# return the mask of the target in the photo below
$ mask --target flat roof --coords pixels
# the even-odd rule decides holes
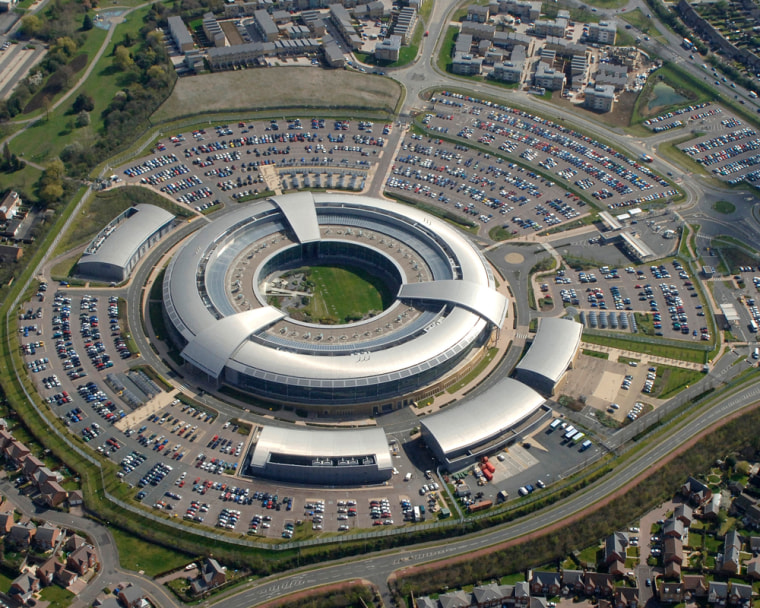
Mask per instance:
[[[171,32],[179,46],[182,46],[186,44],[194,44],[193,41],[192,36],[184,22],[180,16],[175,15],[168,18],[168,23]]]
[[[546,401],[540,394],[525,384],[512,378],[504,378],[487,391],[460,405],[450,407],[422,419],[420,423],[432,435],[444,454],[452,454],[486,441],[508,430],[541,406]]]
[[[583,325],[574,321],[560,318],[542,318],[539,323],[537,333],[528,351],[515,369],[536,373],[551,380],[556,384],[561,378],[567,369],[579,348]]]
[[[626,245],[642,260],[650,259],[656,257],[656,253],[641,239],[623,231],[621,236]]]
[[[341,430],[331,429],[299,428],[295,426],[284,427],[266,426],[262,429],[252,454],[251,467],[265,468],[271,454],[284,454],[309,458],[346,458],[354,456],[370,455],[375,457],[378,470],[388,470],[393,468],[387,438],[382,428],[350,429]]]

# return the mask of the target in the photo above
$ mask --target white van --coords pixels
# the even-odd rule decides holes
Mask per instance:
[[[412,474],[413,473],[409,472],[405,475],[404,480],[405,481],[409,482],[412,478]]]

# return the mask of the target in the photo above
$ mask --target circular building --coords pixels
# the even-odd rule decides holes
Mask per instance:
[[[438,391],[471,367],[505,319],[509,301],[497,291],[489,265],[473,244],[453,227],[419,210],[384,200],[351,195],[302,192],[272,198],[241,207],[200,229],[173,258],[163,280],[164,314],[185,363],[217,385],[227,385],[267,400],[315,408],[324,413],[339,414],[360,410],[378,413],[400,407],[420,396]],[[393,296],[381,309],[343,319],[325,318],[299,314],[298,305],[315,296],[296,277],[302,269],[316,266],[355,267],[380,282]]]

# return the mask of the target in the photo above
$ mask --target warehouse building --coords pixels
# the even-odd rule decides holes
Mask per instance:
[[[90,243],[77,264],[77,275],[84,277],[107,282],[121,282],[127,279],[138,262],[152,246],[171,230],[174,218],[171,213],[153,205],[142,204],[129,208],[109,223]]]

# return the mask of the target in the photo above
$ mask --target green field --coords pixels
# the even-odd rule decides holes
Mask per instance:
[[[229,111],[239,113],[241,117],[258,112],[281,112],[288,109],[318,108],[356,112],[360,114],[381,113],[388,114],[393,112],[402,94],[400,85],[388,78],[342,70],[323,70],[305,67],[281,67],[262,70],[245,70],[222,72],[186,77],[178,80],[170,97],[159,108],[152,117],[154,123],[205,113]]]
[[[394,296],[383,281],[359,267],[322,265],[297,270],[297,272],[305,271],[304,281],[313,286],[313,293],[306,306],[288,311],[295,317],[306,317],[315,322],[330,324],[345,323],[361,319],[372,313],[379,313],[392,303]]]
[[[121,567],[133,571],[144,571],[147,576],[152,577],[158,574],[178,568],[192,561],[192,557],[185,554],[178,550],[168,549],[156,544],[149,543],[116,527],[111,527],[110,530],[118,549]]]
[[[685,388],[701,379],[704,375],[699,371],[661,365],[657,365],[657,377],[654,387],[653,396],[663,399],[671,397]]]
[[[688,343],[685,343],[683,347],[661,343],[640,342],[617,337],[600,336],[584,332],[583,337],[583,341],[604,346],[646,354],[654,356],[660,356],[686,362],[703,363],[707,354],[705,350],[700,350],[688,347]]]

